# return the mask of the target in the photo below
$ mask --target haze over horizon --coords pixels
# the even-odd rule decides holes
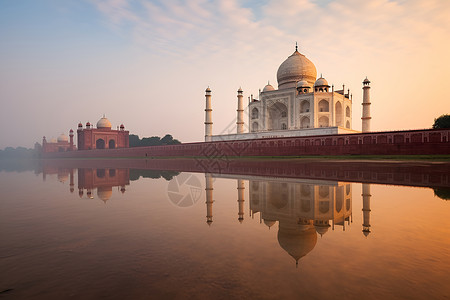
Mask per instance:
[[[268,80],[276,88],[276,73],[279,66],[294,50],[296,40],[299,44],[299,51],[314,63],[318,72],[339,90],[344,83],[353,95],[353,129],[361,130],[362,80],[367,76],[371,81],[372,131],[430,128],[435,118],[450,111],[446,87],[450,74],[450,1],[388,0],[359,1],[355,0],[326,1],[302,0],[262,1],[246,0],[210,1],[204,0],[182,1],[129,1],[125,0],[79,1],[44,0],[32,2],[9,1],[0,3],[0,98],[0,148],[22,146],[31,147],[45,136],[49,139],[76,128],[78,122],[95,124],[104,113],[115,127],[123,123],[126,129],[140,137],[171,134],[182,142],[202,141],[204,134],[204,91],[208,86],[212,89],[213,133],[218,134],[235,122],[238,88],[243,87],[245,100],[252,94],[256,97]]]

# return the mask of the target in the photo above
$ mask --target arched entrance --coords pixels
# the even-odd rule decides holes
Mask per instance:
[[[105,141],[102,139],[98,139],[96,142],[96,149],[105,149]]]
[[[340,126],[343,127],[343,113],[342,106],[340,102],[336,102],[335,109],[336,126]]]
[[[278,130],[283,129],[283,124],[287,124],[287,106],[282,103],[278,102],[273,105],[269,108],[268,129],[269,130]]]
[[[110,140],[108,144],[109,144],[108,147],[109,145],[109,149],[114,149],[115,147],[115,140]]]

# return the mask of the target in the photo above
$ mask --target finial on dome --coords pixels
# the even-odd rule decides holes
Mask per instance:
[[[295,50],[297,53],[298,49],[298,45],[296,40],[296,42]]]
[[[320,78],[323,78],[322,73],[321,74]]]

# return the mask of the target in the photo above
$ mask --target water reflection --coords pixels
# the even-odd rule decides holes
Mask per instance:
[[[130,176],[129,169],[116,169],[112,168],[102,169],[96,169],[80,168],[78,171],[78,191],[80,198],[83,198],[84,192],[86,190],[86,197],[92,199],[94,198],[92,194],[95,189],[97,190],[97,197],[106,203],[111,197],[113,188],[117,187],[123,195],[126,190],[126,186],[130,184]]]
[[[257,217],[268,229],[275,228],[278,222],[277,238],[280,247],[286,251],[294,260],[297,266],[300,259],[313,250],[317,242],[317,236],[323,237],[330,229],[334,231],[337,226],[344,231],[352,222],[352,183],[330,180],[326,180],[238,175],[228,175],[205,173],[205,188],[206,224],[212,225],[214,217],[213,205],[214,201],[214,181],[222,178],[236,181],[237,212],[238,220],[241,224],[245,218],[245,199],[248,195],[248,202],[247,207],[249,216],[253,219]],[[70,192],[74,192],[74,173],[77,173],[79,197],[93,199],[95,195],[105,203],[112,197],[114,187],[123,195],[132,180],[137,180],[141,177],[157,179],[163,178],[169,181],[176,180],[180,173],[173,171],[143,170],[122,168],[80,168],[76,169],[46,166],[42,170],[44,180],[51,175],[57,174],[56,179],[63,183],[69,180]],[[364,183],[362,187],[362,194],[360,199],[362,203],[362,233],[367,237],[371,231],[370,216],[370,184]]]
[[[314,249],[317,241],[317,235],[323,236],[331,227],[333,231],[337,225],[344,230],[352,221],[352,183],[329,181],[302,180],[254,177],[242,177],[237,180],[238,221],[242,223],[244,219],[244,193],[245,187],[244,178],[248,180],[249,192],[249,211],[252,218],[259,213],[260,222],[265,224],[270,230],[278,221],[278,243],[295,261],[297,266],[300,259]],[[206,222],[210,225],[213,221],[213,185],[214,179],[212,174],[205,174],[206,189],[206,208],[207,213]],[[363,233],[367,236],[370,232],[370,185],[365,183],[364,196],[364,216]],[[215,178],[221,178],[217,174]]]
[[[299,295],[309,298],[359,299],[363,294],[372,299],[388,298],[394,294],[398,298],[421,299],[442,298],[449,293],[448,282],[449,208],[446,200],[450,177],[449,164],[348,162],[296,161],[231,161],[215,172],[206,172],[193,160],[105,160],[83,161],[44,161],[28,170],[21,166],[14,174],[10,164],[6,170],[0,166],[0,183],[3,190],[0,232],[3,238],[0,248],[0,268],[9,272],[0,288],[25,300],[41,294],[43,298],[123,298],[144,299],[185,298],[188,294],[195,298],[297,299]],[[399,283],[410,288],[398,290]],[[87,201],[79,201],[78,194]]]

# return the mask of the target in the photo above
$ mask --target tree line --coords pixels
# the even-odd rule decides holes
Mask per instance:
[[[145,137],[141,139],[140,139],[138,135],[130,134],[129,137],[129,146],[132,147],[152,146],[167,145],[171,145],[180,144],[182,143],[178,140],[173,138],[171,134],[167,134],[162,138],[158,137],[160,136]]]

